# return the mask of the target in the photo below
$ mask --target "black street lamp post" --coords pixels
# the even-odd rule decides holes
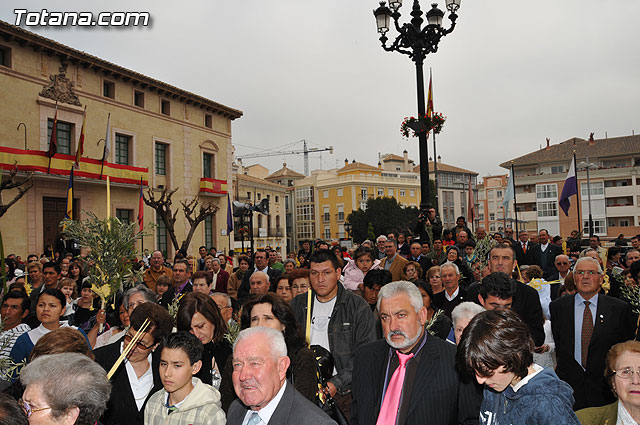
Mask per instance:
[[[400,25],[399,20],[401,16],[399,10],[402,5],[402,0],[389,0],[389,8],[383,0],[377,9],[373,11],[376,21],[382,47],[386,51],[397,52],[408,55],[415,64],[416,68],[418,111],[419,116],[425,116],[425,96],[423,66],[424,59],[428,54],[437,52],[440,39],[453,31],[455,27],[457,16],[456,12],[460,6],[460,0],[446,0],[446,8],[450,11],[449,18],[451,25],[448,29],[442,28],[443,13],[434,2],[431,9],[426,13],[427,24],[423,26],[424,21],[422,17],[423,13],[418,0],[414,0],[411,14],[412,18],[410,22]],[[418,131],[419,145],[420,172],[421,190],[420,210],[425,210],[428,205],[430,197],[427,135],[425,131]],[[394,41],[388,46],[386,33],[390,30],[390,19],[393,18],[395,28],[398,34]]]

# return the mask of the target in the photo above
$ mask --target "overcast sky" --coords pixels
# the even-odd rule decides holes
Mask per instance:
[[[15,23],[14,8],[56,11],[150,11],[152,27],[131,29],[22,27],[65,44],[243,111],[245,115],[232,123],[233,139],[238,155],[288,145],[305,138],[311,147],[334,147],[334,154],[311,155],[311,169],[336,167],[348,158],[376,165],[379,153],[401,153],[405,148],[418,163],[417,139],[403,140],[399,130],[403,117],[417,113],[415,67],[407,56],[381,50],[372,11],[378,5],[376,0],[327,0],[320,2],[300,0],[217,0],[172,2],[115,0],[108,2],[7,0],[0,9],[0,19]],[[533,1],[495,0],[463,0],[456,29],[440,41],[440,51],[427,57],[424,74],[433,69],[435,110],[448,116],[443,132],[438,136],[438,153],[445,163],[476,171],[482,176],[506,172],[498,164],[540,148],[548,136],[554,144],[572,137],[587,138],[591,131],[598,138],[621,136],[640,132],[640,24],[640,1],[550,0]],[[283,156],[245,161],[245,166],[258,161],[274,171],[282,166]],[[290,168],[303,172],[302,155],[285,157]],[[411,1],[405,0],[402,20],[410,10]],[[301,143],[286,149],[302,149]]]

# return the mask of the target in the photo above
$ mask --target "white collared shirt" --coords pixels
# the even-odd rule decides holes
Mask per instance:
[[[457,287],[454,293],[450,296],[446,290],[444,291],[445,293],[445,298],[449,301],[451,301],[457,297],[459,293],[459,287]]]
[[[130,385],[138,410],[140,410],[143,406],[145,401],[153,387],[152,355],[151,352],[148,356],[149,367],[139,379],[133,367],[129,361],[125,359],[125,368],[129,379]],[[120,345],[120,351],[122,354],[123,346],[123,342]]]
[[[541,251],[544,252],[545,252],[549,245],[549,243],[545,244],[540,244]]]
[[[261,410],[256,411],[261,420],[258,424],[263,424],[265,425],[269,423],[271,417],[275,411],[283,395],[287,383],[285,379],[285,384],[281,387],[279,391],[276,395],[267,405],[260,409]],[[254,410],[248,410],[242,423],[246,425]]]

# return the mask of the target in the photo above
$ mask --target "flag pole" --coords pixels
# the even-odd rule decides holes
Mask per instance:
[[[139,211],[138,215],[139,219],[139,231],[142,232],[143,230],[143,214],[144,202],[142,198],[143,196],[143,178],[141,175],[140,182],[140,188]],[[141,250],[143,258],[144,258],[144,235],[141,235]]]
[[[516,236],[519,232],[518,226],[517,204],[516,191],[515,181],[515,177],[513,161],[511,161],[512,184],[513,186],[514,207],[515,223],[515,228]]]
[[[103,176],[104,162],[109,152],[109,145],[110,137],[109,133],[110,113],[108,113],[107,127],[105,139],[104,146],[103,154],[101,163],[100,180],[101,180]]]
[[[577,230],[581,238],[583,228],[581,215],[580,208],[580,194],[579,189],[577,169],[576,151],[574,148],[573,153],[573,157],[575,174],[576,196],[576,202],[578,221],[578,226]]]

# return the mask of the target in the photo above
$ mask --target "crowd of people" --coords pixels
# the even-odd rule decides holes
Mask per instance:
[[[285,257],[271,247],[237,255],[202,246],[195,257],[181,252],[169,263],[161,251],[145,254],[134,267],[144,269],[140,281],[118,294],[113,304],[102,308],[87,278],[91,258],[89,252],[7,258],[8,283],[2,299],[0,346],[0,423],[106,424],[353,424],[634,424],[640,421],[640,342],[636,341],[640,300],[640,234],[626,240],[622,234],[607,248],[596,235],[584,240],[575,231],[569,238],[552,237],[547,230],[489,233],[479,227],[472,233],[461,216],[453,229],[443,229],[432,208],[419,221],[412,235],[389,233],[350,249],[319,240],[302,242],[300,250]]]

